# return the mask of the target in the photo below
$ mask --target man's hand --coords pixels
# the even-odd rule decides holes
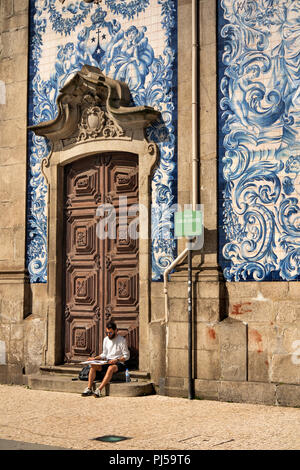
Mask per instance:
[[[116,359],[112,360],[110,360],[109,359],[108,364],[117,364],[118,360]]]

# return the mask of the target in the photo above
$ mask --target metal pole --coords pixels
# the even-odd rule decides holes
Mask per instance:
[[[189,245],[188,256],[188,398],[193,400],[193,352],[192,347],[193,341],[192,334],[193,336],[192,311],[192,251]],[[192,243],[189,240],[188,244]]]

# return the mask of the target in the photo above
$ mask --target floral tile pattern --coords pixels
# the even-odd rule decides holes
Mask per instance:
[[[219,164],[220,218],[219,257],[226,279],[231,281],[266,280],[300,280],[300,274],[300,0],[221,0],[218,5],[219,120]]]
[[[130,89],[134,105],[149,105],[160,111],[162,118],[147,129],[147,137],[157,143],[160,150],[160,162],[153,175],[152,188],[152,280],[161,280],[164,269],[171,263],[176,256],[177,246],[174,237],[164,238],[164,228],[167,223],[173,234],[173,221],[169,219],[169,207],[177,201],[177,163],[176,144],[177,122],[177,2],[173,0],[106,0],[97,4],[82,1],[30,0],[30,51],[29,74],[29,125],[54,119],[57,113],[56,101],[59,91],[69,78],[86,64],[98,67],[107,75],[112,78],[126,82]],[[41,170],[41,161],[50,153],[50,147],[46,140],[29,131],[28,142],[27,230],[27,265],[32,283],[47,283],[47,188]]]

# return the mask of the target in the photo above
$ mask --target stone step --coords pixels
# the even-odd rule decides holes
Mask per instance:
[[[42,374],[60,374],[72,376],[78,376],[79,372],[83,367],[83,365],[79,364],[75,364],[69,365],[65,364],[67,365],[51,366],[42,366],[41,365],[40,370]],[[145,371],[135,370],[129,370],[131,378],[135,378],[143,380],[148,380],[150,379],[150,375],[149,373]]]
[[[73,377],[73,381],[71,376],[55,374],[36,374],[32,375],[24,376],[24,384],[28,385],[28,387],[34,390],[56,391],[61,392],[76,393],[80,393],[87,387],[87,382],[78,380],[77,377]],[[154,394],[155,392],[153,384],[149,381],[138,379],[133,379],[130,383],[122,382],[111,383],[104,388],[103,393],[105,395],[120,397],[134,397]]]

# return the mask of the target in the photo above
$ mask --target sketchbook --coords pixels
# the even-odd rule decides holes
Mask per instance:
[[[98,360],[92,360],[90,361],[85,361],[80,363],[83,364],[92,364],[101,365],[108,364],[108,361]]]

